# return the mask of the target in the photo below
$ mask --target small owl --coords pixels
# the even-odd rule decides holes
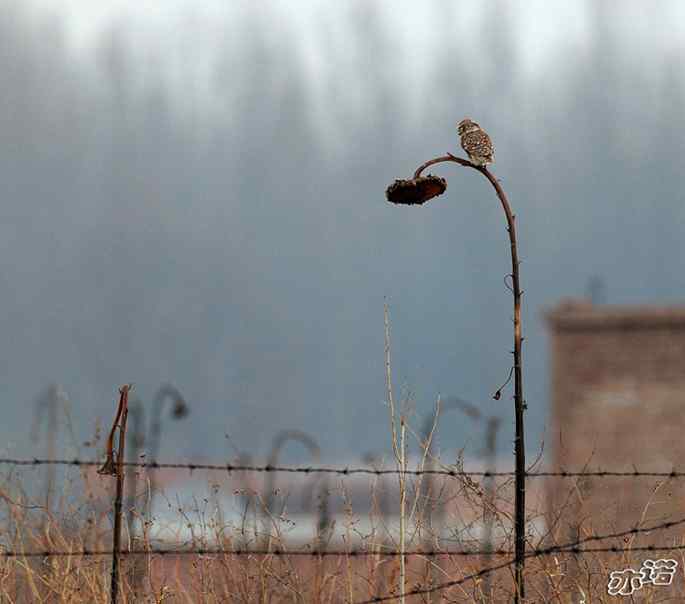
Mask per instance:
[[[467,118],[458,123],[457,131],[461,138],[461,146],[466,152],[472,163],[480,166],[484,166],[493,162],[494,156],[494,149],[490,138],[486,132],[475,122]]]

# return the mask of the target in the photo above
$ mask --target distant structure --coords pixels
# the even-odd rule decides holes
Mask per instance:
[[[584,300],[565,300],[544,314],[550,338],[551,382],[551,407],[549,441],[552,458],[551,470],[582,471],[629,471],[658,472],[685,471],[685,306],[668,307],[595,305]],[[557,543],[594,534],[628,530],[638,525],[649,526],[685,516],[685,478],[631,477],[552,478],[548,483],[548,504],[547,525]],[[671,543],[674,535],[682,533],[682,526],[631,539],[633,545]],[[618,545],[619,539],[601,545]]]
[[[606,302],[605,297],[606,284],[604,279],[598,275],[592,275],[587,282],[587,297],[592,304],[603,304]]]

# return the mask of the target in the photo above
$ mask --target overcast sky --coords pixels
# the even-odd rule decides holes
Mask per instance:
[[[278,430],[299,428],[317,435],[326,461],[355,461],[368,451],[389,451],[383,353],[383,303],[390,304],[393,364],[397,390],[411,392],[416,427],[439,396],[457,395],[504,419],[499,452],[506,457],[512,451],[513,417],[510,391],[497,403],[490,396],[506,378],[511,364],[511,298],[502,281],[511,263],[503,215],[490,187],[479,175],[450,165],[433,170],[448,179],[448,193],[420,208],[395,207],[385,202],[385,187],[431,157],[458,150],[455,123],[469,115],[491,134],[496,150],[494,169],[518,215],[524,309],[524,367],[529,455],[554,436],[545,431],[548,404],[547,341],[540,312],[565,296],[584,296],[591,276],[601,276],[609,303],[681,303],[683,288],[683,197],[678,181],[682,171],[685,88],[685,7],[678,1],[660,3],[658,12],[643,2],[572,2],[549,7],[545,2],[182,2],[0,1],[0,286],[2,294],[0,361],[5,418],[0,427],[3,454],[38,454],[27,440],[37,397],[50,383],[61,383],[70,401],[74,439],[60,414],[58,453],[95,455],[81,444],[91,438],[97,420],[111,422],[117,386],[130,381],[147,406],[161,383],[173,381],[193,409],[184,423],[166,422],[161,455],[168,459],[220,459],[241,450],[263,457]],[[483,428],[452,411],[441,422],[438,447],[452,460],[458,447],[477,457],[482,448]]]

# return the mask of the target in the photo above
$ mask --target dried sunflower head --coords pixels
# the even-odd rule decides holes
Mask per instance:
[[[174,419],[181,419],[185,417],[189,414],[189,410],[188,406],[183,398],[177,398],[172,411],[172,415]]]
[[[394,204],[419,205],[424,203],[432,198],[444,193],[447,187],[447,183],[445,179],[434,175],[426,176],[406,180],[398,179],[386,189],[386,199]]]

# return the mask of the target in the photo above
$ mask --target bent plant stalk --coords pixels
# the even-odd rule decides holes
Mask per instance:
[[[107,442],[106,461],[97,472],[102,475],[111,475],[116,477],[116,492],[114,506],[114,525],[112,565],[110,591],[112,604],[117,604],[119,589],[119,569],[121,542],[122,512],[122,505],[124,485],[124,454],[126,438],[126,427],[128,412],[128,395],[132,385],[126,384],[119,389],[120,397],[117,413]],[[114,439],[118,429],[118,448],[115,462]]]
[[[526,405],[523,395],[522,372],[521,295],[515,219],[506,195],[494,175],[484,166],[477,165],[465,159],[448,154],[426,161],[415,170],[414,181],[420,178],[423,171],[429,166],[445,162],[451,162],[474,169],[486,177],[495,190],[505,214],[510,243],[512,267],[511,279],[514,308],[514,362],[513,367],[514,383],[515,429],[515,578],[516,586],[515,603],[518,604],[525,598],[524,579],[525,549],[525,481],[524,412]],[[441,191],[434,193],[439,195],[444,189],[444,185]],[[421,202],[429,198],[427,195]],[[499,398],[499,390],[495,397]]]

